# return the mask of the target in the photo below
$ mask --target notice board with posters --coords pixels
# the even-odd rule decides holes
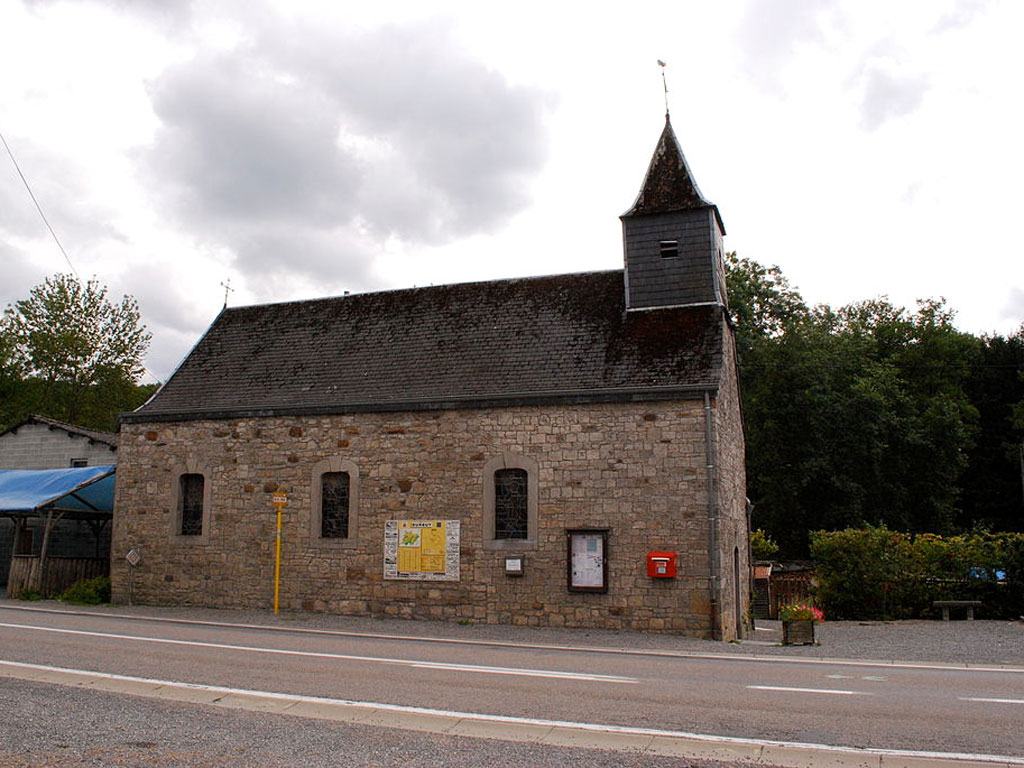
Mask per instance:
[[[567,531],[568,555],[567,559],[568,569],[568,590],[575,592],[599,592],[604,593],[608,591],[608,567],[608,529],[580,529]]]
[[[458,581],[460,577],[459,569],[460,545],[460,520],[390,520],[385,523],[384,548],[384,579],[435,581]]]

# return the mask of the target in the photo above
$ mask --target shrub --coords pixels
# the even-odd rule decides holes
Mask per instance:
[[[60,595],[60,600],[67,603],[81,605],[93,605],[110,602],[111,590],[111,583],[108,577],[96,577],[91,579],[82,580],[73,584]]]
[[[770,560],[779,552],[779,546],[766,532],[759,528],[750,533],[751,552],[754,560]]]
[[[933,617],[938,614],[931,601],[942,599],[973,599],[983,601],[980,615],[984,618],[1015,618],[1024,612],[1024,534],[1010,533],[989,534],[984,532],[944,538],[933,534],[912,535],[888,530],[884,527],[831,532],[819,531],[811,533],[811,553],[816,563],[817,599],[836,619],[895,619]]]
[[[43,595],[39,590],[32,588],[25,588],[20,591],[19,598],[28,601],[37,601],[43,599]]]

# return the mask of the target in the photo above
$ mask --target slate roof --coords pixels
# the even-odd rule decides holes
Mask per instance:
[[[123,423],[253,415],[331,413],[504,405],[544,401],[590,401],[661,398],[716,388],[721,370],[723,310],[713,305],[626,313],[622,270],[409,289],[224,310],[162,389],[136,412],[122,415]]]
[[[16,433],[19,428],[31,424],[38,424],[47,426],[52,430],[59,429],[67,432],[72,435],[83,437],[91,442],[104,444],[116,450],[118,443],[118,435],[111,433],[88,429],[39,415],[32,415],[21,422],[0,433],[0,436],[10,433]]]
[[[628,218],[651,214],[668,213],[691,209],[708,208],[713,209],[723,236],[726,229],[716,206],[705,199],[697,185],[666,113],[666,123],[651,161],[639,194],[633,205],[621,218]]]

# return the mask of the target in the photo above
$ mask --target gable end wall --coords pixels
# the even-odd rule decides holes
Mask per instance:
[[[38,424],[26,424],[19,427],[16,432],[8,432],[0,437],[0,469],[36,470],[43,469],[56,469],[69,467],[72,458],[85,458],[88,466],[117,464],[117,451],[110,446],[65,431]]]

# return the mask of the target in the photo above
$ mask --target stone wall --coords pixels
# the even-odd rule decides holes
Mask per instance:
[[[718,506],[718,535],[720,572],[722,576],[720,588],[720,617],[723,638],[743,637],[750,628],[749,610],[751,595],[748,518],[746,512],[745,449],[735,353],[735,339],[730,327],[723,330],[723,375],[714,413],[717,450],[716,461],[716,495]]]
[[[112,570],[115,601],[126,600],[128,577],[124,555],[133,547],[143,555],[135,575],[135,600],[149,603],[271,608],[273,595],[275,490],[289,494],[284,515],[280,598],[282,609],[546,626],[608,627],[710,636],[707,495],[703,401],[528,407],[333,416],[283,417],[123,425],[120,438]],[[525,550],[525,575],[511,578],[504,573],[505,552],[483,547],[484,466],[505,451],[533,458],[538,468],[538,537],[535,549]],[[384,522],[391,519],[456,519],[462,522],[459,582],[398,582],[382,578]],[[344,548],[318,545],[310,530],[313,467],[331,456],[353,462],[358,469],[359,503],[356,539]],[[567,590],[567,528],[608,528],[608,593],[575,593]],[[174,482],[185,471],[201,470],[210,486],[209,530],[202,543],[174,535]],[[646,577],[645,556],[650,549],[679,552],[678,578],[657,580]],[[736,417],[729,416],[718,427],[727,429]]]

